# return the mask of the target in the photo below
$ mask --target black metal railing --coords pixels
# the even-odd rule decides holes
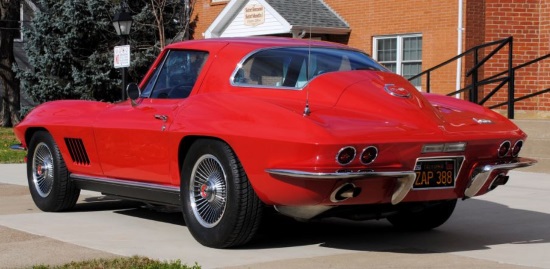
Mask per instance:
[[[467,92],[469,101],[483,105],[506,84],[507,86],[507,101],[488,107],[492,109],[507,105],[507,112],[508,118],[513,119],[515,110],[514,107],[515,102],[527,99],[545,93],[550,92],[550,88],[517,98],[515,98],[515,71],[543,60],[550,58],[550,54],[548,54],[517,66],[513,68],[513,36],[508,38],[487,43],[476,46],[446,61],[409,78],[409,82],[424,75],[426,76],[426,92],[431,92],[431,78],[432,72],[449,64],[459,59],[467,56],[473,54],[473,66],[466,72],[465,77],[471,77],[471,83],[462,89],[446,94],[449,96],[462,93]],[[506,46],[508,46],[507,59],[507,65],[506,70],[486,78],[480,80],[480,69],[493,57]],[[480,101],[479,99],[479,91],[480,87],[489,85],[498,83],[495,87],[488,92]],[[480,59],[480,50],[492,46],[497,46],[485,56]]]

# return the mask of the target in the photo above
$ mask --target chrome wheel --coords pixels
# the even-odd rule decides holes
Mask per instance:
[[[195,163],[191,175],[189,189],[190,204],[194,215],[199,223],[204,227],[211,228],[217,225],[223,217],[226,208],[227,198],[227,177],[223,168],[219,160],[211,154],[207,154],[200,157]]]
[[[54,139],[47,131],[40,130],[33,133],[28,145],[27,177],[29,189],[33,200],[37,207],[43,211],[50,212],[56,212],[68,210],[76,204],[80,191],[73,182],[71,182],[69,177],[70,173],[67,168],[58,146]]]
[[[198,139],[192,143],[185,156],[181,171],[181,202],[184,219],[191,235],[200,243],[205,246],[217,248],[224,248],[242,245],[250,241],[258,230],[261,219],[263,206],[253,189],[240,162],[230,146],[222,141],[210,139]]]
[[[43,198],[48,197],[52,190],[54,182],[54,162],[51,150],[43,141],[37,145],[32,158],[32,182],[38,194]]]

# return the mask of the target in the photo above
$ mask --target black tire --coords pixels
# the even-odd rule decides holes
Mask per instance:
[[[202,245],[215,248],[226,248],[242,245],[250,241],[256,233],[260,224],[262,213],[262,204],[253,189],[238,159],[230,147],[225,143],[215,140],[198,140],[190,147],[184,162],[181,175],[181,200],[183,213],[186,224],[194,238]]]
[[[408,231],[424,231],[433,229],[445,223],[451,216],[456,206],[457,200],[443,201],[437,204],[429,206],[419,211],[404,211],[388,217],[388,221],[398,229]]]
[[[27,175],[30,192],[33,200],[37,207],[43,211],[50,212],[55,212],[64,211],[70,209],[75,205],[81,191],[69,179],[69,173],[67,170],[66,165],[60,153],[59,149],[52,136],[47,131],[39,131],[34,134],[30,140],[29,145],[27,167]]]

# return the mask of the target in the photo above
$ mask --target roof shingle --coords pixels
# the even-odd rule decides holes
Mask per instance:
[[[349,29],[349,25],[333,10],[322,0],[294,0],[290,1],[286,0],[264,0],[293,26],[309,27],[338,28]]]

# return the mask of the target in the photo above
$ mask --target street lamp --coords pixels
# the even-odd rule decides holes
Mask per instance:
[[[115,14],[113,18],[113,25],[115,28],[117,35],[121,37],[122,45],[128,45],[128,37],[133,22],[131,14],[127,11],[127,5],[124,1],[120,1],[120,8]],[[122,68],[122,100],[125,100],[125,88],[127,84],[126,78],[127,72],[127,67]]]

